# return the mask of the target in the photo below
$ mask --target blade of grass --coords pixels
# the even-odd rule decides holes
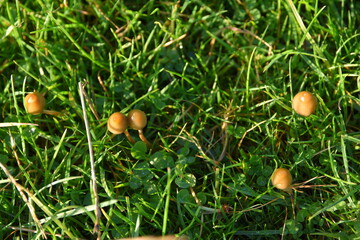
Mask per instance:
[[[46,168],[45,173],[45,179],[46,179],[51,176],[50,172],[52,169],[52,167],[59,152],[63,143],[64,143],[64,140],[67,133],[67,129],[66,128],[58,144],[55,149],[55,151],[51,160],[49,164]],[[45,182],[47,182],[46,180]]]
[[[309,221],[311,221],[313,218],[329,209],[334,206],[348,198],[355,193],[360,190],[360,186],[358,186],[354,188],[354,189],[343,196],[339,198],[335,201],[325,206],[317,211],[312,215],[309,217]]]
[[[245,88],[246,90],[246,98],[245,96],[246,107],[249,108],[249,103],[250,87],[250,75],[252,68],[251,68],[253,60],[253,58],[257,49],[256,47],[255,47],[252,52],[250,57],[247,69],[246,78]]]
[[[341,179],[339,175],[339,170],[337,169],[337,165],[336,161],[333,156],[332,152],[330,150],[330,142],[328,145],[329,153],[330,165],[334,175],[336,178]],[[352,206],[355,206],[355,204],[349,194],[349,192],[347,186],[351,186],[349,185],[345,185],[345,183],[341,181],[338,181],[341,188],[343,192],[347,195],[349,195],[348,198],[349,201]],[[351,190],[350,192],[352,192]]]
[[[90,158],[91,174],[91,180],[92,192],[94,199],[95,207],[94,212],[95,210],[95,221],[93,231],[95,233],[97,233],[97,239],[100,240],[101,238],[100,224],[100,220],[101,212],[99,204],[99,199],[97,189],[96,176],[94,159],[94,155],[93,153],[91,137],[90,128],[86,112],[86,109],[84,97],[84,87],[83,85],[80,81],[78,84],[79,88],[79,92],[80,96],[82,109],[83,111],[83,115],[86,131],[88,142],[89,154]]]
[[[290,7],[292,11],[296,21],[299,26],[301,30],[305,35],[307,40],[310,42],[313,47],[315,51],[319,56],[324,57],[324,56],[321,49],[320,48],[316,43],[310,34],[303,21],[292,0],[287,0],[288,4]]]
[[[283,52],[270,57],[268,58],[272,60],[264,67],[263,73],[264,72],[268,71],[271,66],[281,58],[284,57],[286,58],[287,57],[290,55],[294,55],[294,56],[298,55],[302,55],[311,57],[325,61],[326,59],[320,56],[319,56],[309,53],[293,50],[287,50]]]
[[[84,177],[80,176],[73,176],[75,177],[70,177],[58,180],[55,181],[49,184],[48,184],[40,189],[38,191],[34,196],[38,195],[38,194],[47,188],[49,188],[58,184],[70,181],[71,180],[82,178]]]
[[[169,168],[167,168],[167,177],[166,194],[165,206],[164,213],[163,223],[162,234],[164,236],[166,234],[168,218],[169,210],[169,208],[171,188],[171,186],[170,188],[172,180],[171,173],[171,169]]]
[[[341,136],[340,140],[342,156],[343,158],[343,162],[346,174],[346,178],[349,183],[351,181],[349,173],[349,162],[347,157],[346,146],[344,139],[344,138],[345,137]]]
[[[40,223],[44,223],[52,219],[53,218],[59,219],[67,217],[70,217],[82,214],[89,212],[91,212],[97,209],[97,207],[95,204],[91,204],[93,205],[83,206],[73,206],[73,209],[53,215],[53,216],[41,219],[40,218]],[[99,203],[99,207],[103,208],[109,206],[110,206],[118,202],[119,201],[115,199],[111,199],[113,200],[110,200]]]

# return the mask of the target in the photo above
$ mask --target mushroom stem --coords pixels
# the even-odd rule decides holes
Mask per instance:
[[[144,142],[145,142],[148,148],[151,148],[152,144],[148,141],[143,133],[144,132],[140,129],[138,130],[140,139]]]
[[[286,192],[290,195],[291,197],[293,193],[292,189],[293,191],[293,187],[291,184],[288,188],[282,190]]]
[[[135,143],[135,141],[131,136],[127,130],[125,130],[124,133],[127,138],[129,141],[130,142],[133,144]]]
[[[63,113],[57,112],[59,111],[47,110],[46,109],[42,111],[44,112],[42,113],[54,116],[58,116],[62,114]]]

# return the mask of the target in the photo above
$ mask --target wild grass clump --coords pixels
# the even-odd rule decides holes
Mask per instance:
[[[317,239],[329,238],[352,239],[359,234],[360,133],[359,64],[359,1],[232,1],[142,1],[15,1],[5,0],[0,2],[0,89],[1,120],[0,127],[0,239],[23,238],[117,239],[150,235],[154,236],[167,235],[186,236],[190,239]],[[107,129],[107,120],[115,112],[127,113],[137,108],[146,114],[147,124],[143,131],[130,129],[126,134],[113,135]],[[316,112],[306,118],[292,111],[292,100],[297,92],[310,91],[317,100]],[[35,90],[46,98],[46,109],[57,110],[56,114],[27,114],[23,103],[25,96]],[[293,182],[291,196],[271,185],[271,176],[276,168],[289,168]]]

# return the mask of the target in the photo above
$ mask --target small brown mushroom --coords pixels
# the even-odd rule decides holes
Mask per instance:
[[[150,149],[151,145],[150,142],[147,140],[143,133],[143,129],[147,124],[147,120],[146,116],[144,112],[138,109],[133,109],[135,110],[131,110],[128,114],[128,120],[130,128],[135,129],[133,130],[138,130],[140,139],[147,144],[147,145]]]
[[[292,107],[297,114],[307,117],[314,113],[316,109],[317,105],[317,101],[314,95],[311,93],[307,91],[302,91],[295,95],[292,102]]]
[[[275,170],[271,178],[272,183],[275,187],[279,189],[290,193],[291,192],[292,180],[292,176],[289,170],[284,168],[279,168]]]
[[[115,113],[113,113],[109,118],[107,122],[107,127],[110,132],[116,135],[124,133],[130,142],[134,144],[135,142],[127,130],[128,126],[128,120],[124,113],[118,112]]]
[[[27,112],[28,113],[34,115],[42,114],[42,113],[50,115],[56,115],[54,116],[62,115],[62,113],[56,111],[44,109],[46,104],[46,102],[44,96],[40,93],[36,91],[32,91],[34,92],[30,93],[25,97],[24,102],[24,106]]]
[[[24,100],[24,105],[26,110],[29,114],[36,115],[43,113],[45,106],[45,100],[44,96],[40,93],[36,91],[34,91],[26,96]]]

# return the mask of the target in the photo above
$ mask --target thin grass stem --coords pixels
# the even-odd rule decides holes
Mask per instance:
[[[93,193],[95,208],[94,213],[95,211],[95,221],[94,225],[93,232],[97,234],[97,239],[99,240],[101,239],[100,222],[101,213],[97,188],[96,179],[96,173],[95,169],[94,156],[92,147],[92,143],[89,124],[86,112],[86,109],[84,97],[84,89],[83,85],[80,81],[78,84],[79,85],[79,89],[82,108],[84,121],[85,125],[88,143],[91,171],[91,184]]]

